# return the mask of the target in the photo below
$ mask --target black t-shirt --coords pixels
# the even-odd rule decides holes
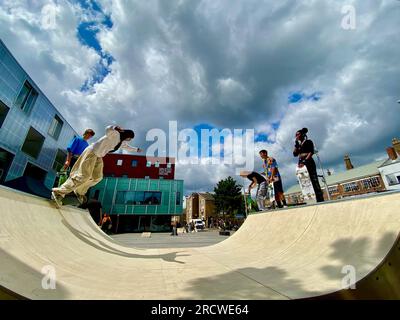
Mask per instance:
[[[294,156],[298,156],[300,154],[307,154],[311,152],[313,155],[314,153],[314,145],[312,141],[313,140],[306,140],[297,150],[297,152],[294,152]],[[315,163],[312,157],[308,160],[304,162],[301,161],[304,160],[299,157],[299,163],[304,163],[308,166],[315,166]]]
[[[307,140],[301,145],[300,150],[299,154],[300,153],[310,153],[310,152],[314,154],[314,145],[312,141],[311,140]]]
[[[256,178],[258,184],[260,184],[266,181],[266,180],[263,176],[256,172],[252,172],[251,174],[247,175],[247,178],[252,181],[253,181],[253,178]]]

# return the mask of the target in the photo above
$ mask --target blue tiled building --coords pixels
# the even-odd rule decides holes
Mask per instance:
[[[0,38],[0,183],[11,183],[15,179],[26,176],[42,182],[47,189],[51,189],[57,182],[56,174],[64,163],[67,153],[66,148],[71,139],[77,134],[16,60]],[[166,168],[158,168],[156,164],[148,166],[145,159],[142,165],[137,156],[134,164],[143,176],[151,176],[155,175],[153,179],[146,178],[139,178],[135,171],[129,176],[114,177],[107,174],[101,182],[90,190],[90,196],[101,201],[104,212],[111,214],[115,231],[121,232],[160,231],[167,231],[171,229],[171,219],[182,214],[183,180],[173,180],[173,170]],[[111,172],[117,173],[118,163],[123,160],[118,158],[116,167],[111,167]],[[167,176],[161,171],[172,170],[172,176]],[[125,154],[116,157],[131,157]]]
[[[106,177],[90,190],[90,197],[98,199],[102,204],[103,208],[103,212],[110,214],[113,221],[114,228],[113,231],[118,232],[169,231],[171,228],[171,217],[182,215],[183,209],[183,189],[184,185],[183,180],[144,179],[116,177]]]
[[[41,91],[32,79],[19,64],[0,39],[0,184],[22,176],[30,176],[43,182],[47,188],[51,188],[55,182],[57,171],[65,160],[67,143],[77,134],[48,99]]]

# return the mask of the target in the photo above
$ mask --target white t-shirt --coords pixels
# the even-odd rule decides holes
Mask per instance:
[[[114,149],[120,141],[120,134],[116,129],[115,131],[115,126],[110,125],[106,127],[106,134],[97,141],[88,146],[88,149],[91,149],[96,156],[101,158]],[[137,152],[139,148],[131,147],[126,141],[122,141],[120,148],[124,149],[130,152]]]

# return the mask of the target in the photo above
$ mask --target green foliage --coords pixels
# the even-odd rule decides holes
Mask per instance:
[[[216,208],[217,212],[222,213],[225,217],[225,215],[229,215],[233,216],[234,213],[240,210],[242,206],[243,198],[241,191],[242,186],[238,184],[233,178],[229,176],[229,177],[218,182],[214,190],[214,196]]]

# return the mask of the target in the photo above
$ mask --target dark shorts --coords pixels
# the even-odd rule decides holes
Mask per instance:
[[[277,181],[273,183],[274,189],[275,194],[279,193],[283,193],[284,192],[283,189],[282,181],[280,180]]]

